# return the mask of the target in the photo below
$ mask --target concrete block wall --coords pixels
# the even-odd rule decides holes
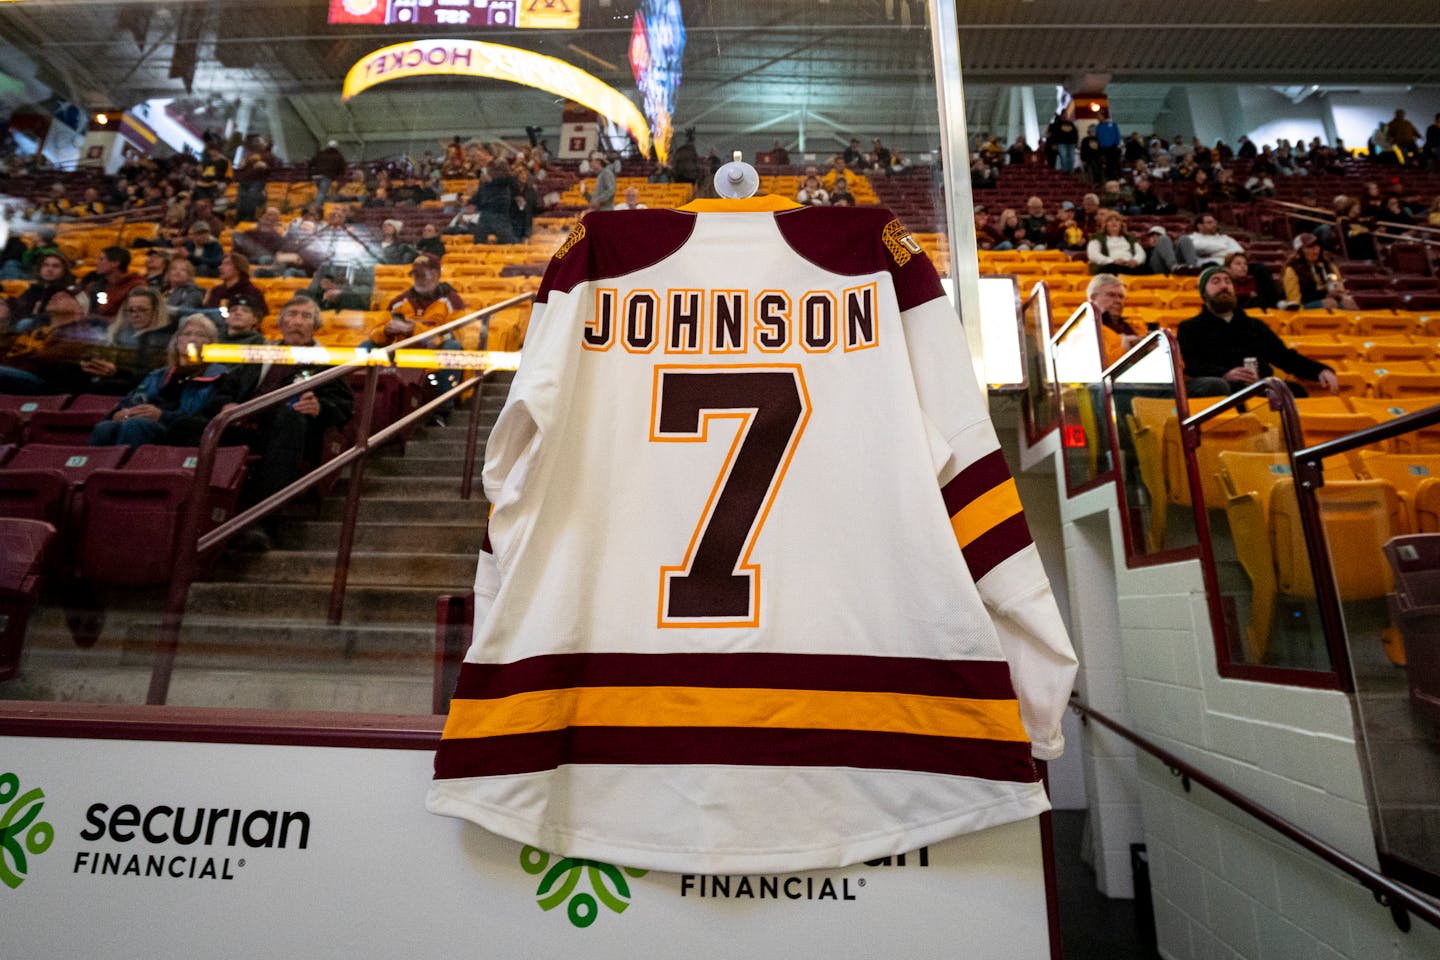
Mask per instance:
[[[1372,867],[1377,861],[1350,700],[1340,693],[1224,679],[1218,673],[1213,635],[1198,561],[1127,570],[1114,487],[1108,485],[1068,499],[1061,474],[1056,486],[1072,635],[1081,664],[1076,689],[1086,702],[1142,732],[1216,778]],[[1163,765],[1093,724],[1086,726],[1080,747],[1098,885],[1108,896],[1131,896],[1130,843],[1147,844],[1161,955],[1172,960],[1284,960],[1301,957],[1373,959],[1440,957],[1440,931],[1418,922],[1403,935],[1363,887],[1198,786],[1187,793]],[[1056,458],[1045,473],[1064,469]],[[1020,458],[1035,466],[1031,450]]]

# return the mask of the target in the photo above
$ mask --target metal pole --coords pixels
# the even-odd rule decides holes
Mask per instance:
[[[360,453],[351,465],[344,514],[341,526],[327,620],[332,626],[341,622],[353,544],[366,456],[370,448],[370,435],[380,367],[375,366],[366,367],[366,377],[361,409],[357,446]]]

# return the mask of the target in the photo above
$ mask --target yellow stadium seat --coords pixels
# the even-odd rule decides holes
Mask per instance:
[[[1320,333],[1337,333],[1348,332],[1351,324],[1351,315],[1343,311],[1313,310],[1303,310],[1289,313],[1288,328],[1292,335],[1305,336]]]
[[[1050,275],[1074,275],[1089,278],[1088,265],[1081,261],[1068,259],[1056,260],[1051,259],[1040,261],[1043,265],[1046,273]]]
[[[1398,334],[1412,334],[1418,332],[1415,316],[1405,313],[1390,313],[1361,314],[1353,317],[1352,328],[1355,334],[1367,337],[1390,336]]]
[[[1315,591],[1288,455],[1225,451],[1219,457],[1227,517],[1235,544],[1237,557],[1250,580],[1252,591],[1246,644],[1252,663],[1265,661],[1277,598],[1312,599]],[[1337,590],[1343,600],[1383,597],[1391,588],[1389,565],[1383,562],[1381,548],[1401,523],[1400,503],[1394,487],[1385,480],[1354,480],[1344,464],[1326,470],[1326,482],[1317,497],[1333,566]]]
[[[1227,413],[1205,423],[1201,426],[1200,443],[1195,452],[1201,487],[1201,495],[1207,509],[1220,509],[1225,505],[1226,495],[1220,480],[1219,457],[1222,452],[1276,452],[1284,443],[1274,432],[1267,430],[1260,418],[1250,413]],[[1193,507],[1189,479],[1187,475],[1178,418],[1166,422],[1163,440],[1167,490],[1172,503]]]
[[[1365,478],[1389,481],[1395,488],[1401,502],[1403,520],[1401,532],[1440,532],[1440,460],[1440,453],[1421,454],[1409,453],[1383,453],[1376,451],[1365,451],[1360,454],[1361,470]],[[1418,504],[1425,504],[1423,515]]]
[[[1418,341],[1406,336],[1391,336],[1382,338],[1362,338],[1351,340],[1359,345],[1361,357],[1367,362],[1373,364],[1387,364],[1410,360],[1430,361],[1435,355],[1434,344],[1428,341]]]

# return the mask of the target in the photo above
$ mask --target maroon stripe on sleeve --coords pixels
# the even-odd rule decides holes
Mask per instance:
[[[1011,473],[1001,450],[997,449],[969,465],[941,488],[948,516],[953,516],[975,499],[1011,478]]]
[[[436,780],[533,773],[569,764],[631,764],[660,765],[711,764],[743,766],[834,767],[913,771],[1027,784],[1039,780],[1028,743],[876,732],[781,729],[642,727],[574,727],[558,731],[442,741],[435,763]]]
[[[1014,554],[1033,543],[1023,514],[1015,514],[984,533],[962,549],[962,553],[970,570],[973,580],[978,583],[987,573]]]
[[[758,653],[682,653],[678,654],[580,653],[539,656],[505,664],[463,663],[454,697],[461,699],[495,699],[525,692],[592,686],[688,686],[714,688],[748,688],[897,693],[957,698],[1006,700],[1015,698],[1007,661],[879,657],[853,655]]]
[[[482,540],[481,549],[482,551],[493,555],[493,547],[489,536],[488,525]]]

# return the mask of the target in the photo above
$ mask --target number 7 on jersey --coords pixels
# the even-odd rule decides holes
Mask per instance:
[[[716,366],[658,365],[654,368],[650,442],[707,442],[710,422],[727,418],[741,421],[680,564],[661,566],[657,626],[662,627],[758,627],[761,568],[749,559],[809,417],[811,405],[800,365],[750,365]]]

